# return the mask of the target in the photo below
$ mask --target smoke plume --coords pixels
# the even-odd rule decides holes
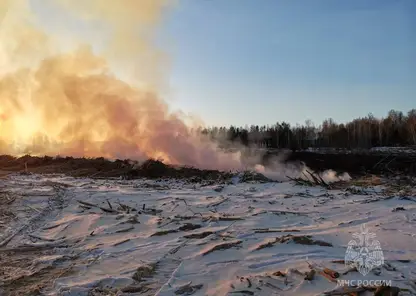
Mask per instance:
[[[277,157],[273,166],[266,168],[260,165],[262,156],[257,151],[252,156],[241,149],[234,153],[221,151],[215,143],[204,138],[185,122],[193,122],[193,118],[187,118],[179,112],[173,113],[161,96],[168,90],[165,76],[168,71],[168,63],[165,53],[155,46],[156,31],[162,20],[165,12],[172,4],[173,0],[0,0],[0,112],[0,154],[19,154],[125,158],[140,160],[151,158],[162,159],[165,163],[187,165],[201,168],[225,170],[239,170],[250,167],[274,179],[285,179],[287,175],[299,175],[303,167],[283,165]],[[246,156],[241,160],[241,151]],[[329,174],[327,179],[334,179]]]
[[[52,1],[2,0],[0,6],[0,70],[0,153],[20,154],[27,153],[42,155],[70,155],[75,156],[142,159],[149,158],[161,158],[168,163],[220,169],[241,169],[238,153],[231,154],[220,152],[214,144],[193,133],[180,114],[171,112],[167,104],[158,94],[166,91],[165,76],[167,65],[165,55],[154,44],[155,32],[170,1],[164,0],[58,0]],[[34,2],[66,13],[62,21],[68,19],[79,23],[81,29],[89,28],[98,44],[76,35],[83,35],[76,30],[66,29],[54,35],[42,27],[39,15],[32,6]],[[66,24],[59,24],[64,29]]]

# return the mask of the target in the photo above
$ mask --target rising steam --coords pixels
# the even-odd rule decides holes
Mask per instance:
[[[60,154],[77,156],[144,159],[149,158],[161,158],[168,163],[220,169],[240,169],[241,165],[237,154],[220,153],[214,144],[193,133],[178,114],[170,112],[168,106],[157,94],[160,89],[165,89],[164,78],[166,64],[164,56],[153,44],[155,30],[168,4],[166,0],[66,0],[44,1],[56,9],[60,9],[85,26],[93,25],[100,28],[97,40],[106,40],[98,46],[86,43],[82,38],[76,38],[76,32],[67,32],[70,46],[75,46],[75,50],[69,52],[59,44],[62,40],[42,29],[39,20],[30,5],[36,1],[22,0],[2,1],[0,5],[0,37],[2,41],[0,48],[1,75],[0,80],[0,153]],[[122,69],[124,80],[114,74],[113,68]]]

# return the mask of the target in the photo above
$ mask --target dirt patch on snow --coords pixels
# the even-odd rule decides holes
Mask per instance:
[[[119,160],[111,161],[104,158],[95,158],[49,157],[25,156],[18,158],[3,154],[0,158],[0,178],[14,173],[27,174],[63,174],[74,177],[85,177],[97,179],[116,178],[121,178],[129,180],[141,178],[154,179],[186,179],[191,182],[195,183],[204,182],[212,182],[205,185],[211,185],[217,183],[227,183],[236,173],[230,171],[206,170],[190,167],[168,165],[158,160],[150,159],[140,163],[129,160]],[[241,181],[262,182],[269,182],[272,181],[260,173],[250,172],[245,172],[242,176]]]

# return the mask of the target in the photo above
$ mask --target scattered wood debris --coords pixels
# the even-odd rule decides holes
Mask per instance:
[[[213,218],[212,220],[223,221],[237,221],[246,219],[243,217],[229,215],[225,216],[221,216]]]
[[[307,263],[309,268],[314,271],[313,275],[316,272],[331,282],[337,282],[337,280],[335,279],[339,278],[340,274],[337,272],[331,269],[317,265],[318,264],[310,264],[308,261]]]
[[[300,230],[296,229],[278,229],[264,228],[260,228],[258,229],[254,229],[254,232],[257,233],[267,233],[284,232],[300,232]]]
[[[295,243],[299,244],[308,245],[316,245],[323,246],[332,247],[334,246],[330,243],[324,241],[318,240],[313,240],[312,237],[307,235],[303,236],[298,236],[289,235],[282,237],[281,242],[284,243],[292,241]]]
[[[387,286],[379,286],[374,293],[374,296],[398,296],[400,291],[401,290],[397,287]]]
[[[272,273],[273,276],[284,277],[286,277],[286,273],[279,271],[275,271],[277,272]]]
[[[189,231],[195,230],[201,228],[202,226],[198,224],[187,223],[183,225],[176,229],[165,230],[161,230],[154,233],[150,236],[159,236],[166,235],[172,233],[176,233],[182,231],[186,232]]]
[[[137,268],[136,272],[133,274],[132,279],[138,282],[140,282],[144,280],[142,279],[149,278],[155,273],[156,269],[156,263],[152,263],[150,264],[146,264],[141,266]]]
[[[215,251],[229,249],[237,246],[241,244],[243,242],[240,240],[236,240],[234,241],[226,242],[218,244],[215,245],[209,248],[202,252],[203,257],[204,256],[209,254]]]
[[[219,186],[213,189],[215,190],[213,191],[217,192],[221,192],[224,188],[224,186]]]
[[[135,229],[134,226],[130,226],[130,227],[125,228],[115,231],[115,233],[123,233],[127,232],[131,230],[134,230]]]
[[[302,171],[303,177],[293,178],[286,176],[289,180],[296,182],[296,184],[303,186],[321,186],[326,188],[329,189],[331,188],[331,185],[324,181],[322,177],[317,173],[306,170],[306,173]]]
[[[252,291],[248,290],[240,290],[236,291],[231,291],[228,293],[233,294],[237,294],[250,295],[254,295],[256,294]]]
[[[180,287],[175,291],[175,295],[191,295],[195,293],[196,291],[200,290],[203,286],[203,284],[192,285],[192,282],[190,282]]]
[[[325,292],[324,291],[323,295],[328,296],[341,296],[346,295],[351,296],[358,295],[358,294],[366,291],[366,289],[362,287],[342,287],[331,291]]]
[[[254,249],[255,251],[260,250],[267,248],[273,247],[275,244],[279,242],[279,238],[276,238],[272,240],[265,243],[262,243],[255,247]]]
[[[90,207],[92,208],[94,207],[100,209],[105,212],[110,213],[119,213],[118,211],[111,208],[107,208],[103,207],[87,202],[79,200],[77,200],[77,202],[84,206]]]
[[[214,233],[213,231],[203,231],[205,232],[194,233],[186,235],[184,235],[184,238],[191,239],[201,239],[206,237]]]
[[[297,244],[308,245],[316,245],[330,247],[334,246],[330,243],[324,241],[318,240],[313,240],[311,236],[306,235],[302,236],[286,235],[287,236],[278,237],[273,240],[263,244],[258,245],[254,250],[260,250],[262,249],[271,247],[279,243],[286,243],[293,242]]]
[[[126,293],[145,293],[151,290],[151,288],[147,286],[149,285],[145,283],[144,283],[140,285],[134,285],[125,287],[120,290],[121,292]]]
[[[305,273],[305,278],[303,279],[310,281],[312,281],[314,278],[316,271],[313,269],[312,268],[309,272]]]
[[[176,229],[172,229],[168,230],[161,230],[156,232],[151,235],[151,237],[156,236],[160,236],[167,235],[169,234],[178,232],[178,230]]]
[[[202,226],[198,224],[187,223],[183,225],[178,228],[179,231],[190,231],[198,229],[202,227]]]
[[[245,171],[240,177],[240,181],[243,182],[257,182],[262,183],[275,182],[262,174],[257,172],[249,171]]]
[[[118,246],[127,242],[130,241],[130,238],[126,239],[120,241],[113,244],[113,246]]]
[[[401,289],[397,287],[393,286],[380,286],[376,287],[368,286],[361,286],[357,287],[343,287],[332,290],[333,291],[324,292],[323,295],[330,296],[338,296],[347,295],[354,296],[359,295],[367,291],[372,292],[374,296],[398,296],[400,291],[405,291],[405,289]]]

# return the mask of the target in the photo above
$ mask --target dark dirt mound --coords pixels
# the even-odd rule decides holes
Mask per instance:
[[[76,177],[108,178],[115,177],[122,177],[126,179],[145,178],[165,178],[188,179],[193,182],[209,181],[216,182],[227,182],[235,174],[232,172],[225,172],[214,170],[203,170],[191,167],[175,166],[165,164],[158,160],[150,159],[140,164],[130,160],[118,160],[112,161],[102,158],[49,157],[49,156],[40,157],[27,155],[19,158],[7,155],[0,155],[0,178],[11,173],[34,173],[49,174],[56,173],[65,174]],[[303,162],[314,171],[323,171],[329,169],[341,172],[347,172],[353,175],[372,174],[399,174],[416,175],[416,155],[408,154],[398,154],[356,153],[321,153],[297,151],[288,154],[285,163],[293,163]],[[268,182],[270,180],[260,174],[246,172],[242,181]],[[278,152],[273,151],[266,154],[264,158],[265,166]]]
[[[0,156],[0,171],[3,171],[3,174],[16,172],[27,173],[43,173],[47,174],[56,173],[63,173],[78,177],[92,176],[113,177],[119,176],[123,171],[127,171],[131,166],[130,162],[120,160],[114,161],[110,161],[103,158],[91,158],[55,157],[55,158],[47,156],[41,157],[31,156],[27,155],[19,158],[12,157],[7,155]]]
[[[139,164],[130,160],[119,160],[111,161],[104,158],[86,158],[58,157],[54,158],[46,156],[42,157],[30,156],[28,155],[18,158],[6,155],[0,156],[0,175],[5,175],[18,172],[23,173],[40,173],[44,174],[61,173],[76,177],[89,177],[98,178],[121,177],[128,179],[143,178],[166,178],[189,179],[195,182],[210,180],[218,182],[224,182],[229,179],[234,175],[232,172],[223,172],[215,170],[202,170],[190,167],[183,167],[167,165],[160,161],[151,159]]]
[[[184,179],[184,178],[193,180],[196,182],[204,180],[212,180],[225,181],[232,177],[234,173],[228,172],[223,172],[215,170],[202,170],[190,167],[185,167],[173,166],[167,165],[160,161],[150,159],[138,166],[129,170],[124,176],[128,179],[144,177],[147,178],[162,178],[160,177],[169,178]]]

